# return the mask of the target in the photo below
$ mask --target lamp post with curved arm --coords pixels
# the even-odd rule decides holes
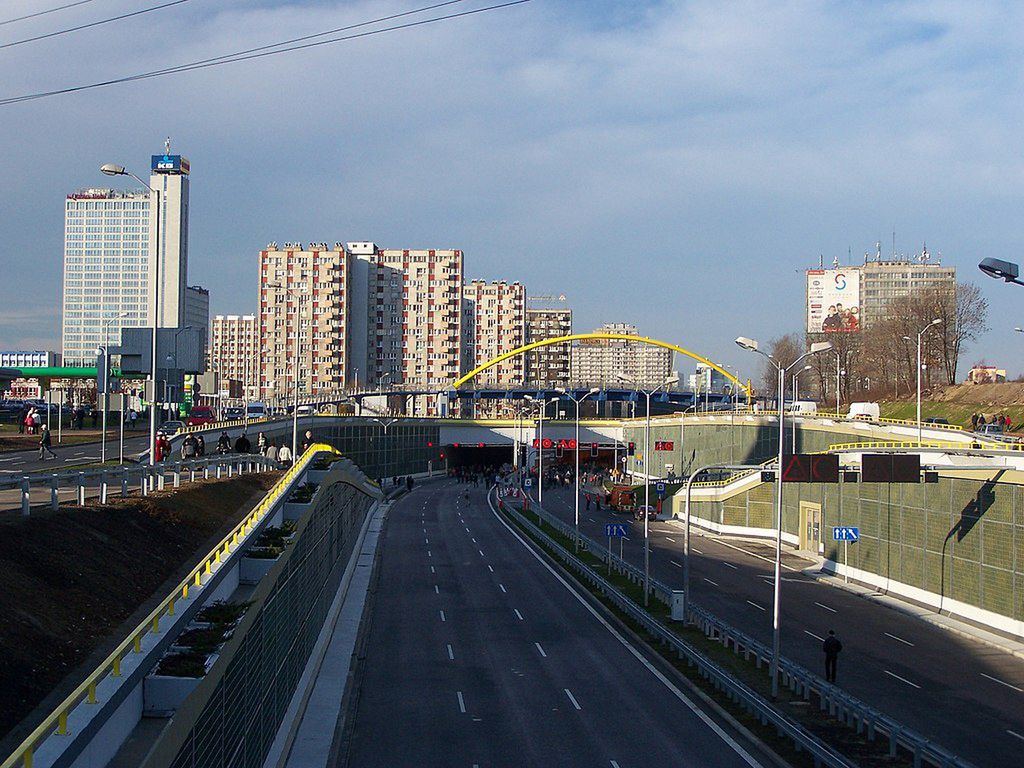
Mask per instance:
[[[579,459],[580,441],[580,404],[588,397],[599,392],[599,388],[592,388],[578,398],[574,396],[565,388],[556,388],[557,391],[575,403],[575,483],[574,506],[575,536],[575,548],[578,552],[580,543],[579,524],[580,463]]]

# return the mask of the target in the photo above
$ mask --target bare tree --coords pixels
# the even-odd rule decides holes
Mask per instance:
[[[951,385],[956,383],[958,363],[964,347],[965,343],[977,340],[978,336],[987,330],[988,302],[976,284],[970,283],[958,283],[956,287],[955,299],[952,303],[952,316],[944,317],[943,330],[942,361],[946,375],[947,383]]]
[[[802,336],[797,333],[791,333],[773,339],[769,342],[767,352],[776,362],[786,366],[790,365],[805,352],[805,345]],[[771,365],[766,360],[762,367],[761,377],[762,391],[767,394],[777,392],[777,370]]]

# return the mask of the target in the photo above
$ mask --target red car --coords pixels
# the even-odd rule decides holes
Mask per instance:
[[[196,406],[192,408],[185,425],[192,426],[210,424],[216,422],[216,415],[213,409],[208,406]]]

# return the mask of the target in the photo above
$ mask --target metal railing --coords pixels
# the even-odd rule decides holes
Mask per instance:
[[[879,733],[889,740],[889,755],[894,758],[899,747],[912,754],[915,768],[926,764],[942,768],[973,768],[972,764],[788,659],[779,658],[781,681],[792,691],[808,702],[813,694],[817,696],[820,709],[873,741]],[[506,503],[504,507],[546,540],[566,562],[573,561],[574,567],[618,605],[628,614],[663,643],[669,644],[681,656],[699,653],[586,565],[537,528],[529,517],[539,517],[561,535],[570,539],[576,536],[575,528],[540,507],[531,500],[530,511],[524,514]],[[771,648],[694,604],[691,598],[688,602],[686,621],[702,630],[704,634],[750,659],[752,655],[757,667],[771,663]],[[581,547],[608,563],[611,568],[642,588],[644,581],[643,570],[614,554],[602,543],[580,534]],[[775,723],[761,717],[761,708],[741,697],[731,695],[732,687],[714,678],[712,670],[701,667],[702,675],[766,724]],[[652,577],[650,581],[652,597],[667,605],[671,605],[674,589]],[[785,731],[795,742],[804,735],[817,739],[793,722],[796,731]],[[782,717],[756,692],[745,689],[778,717]],[[818,757],[810,745],[801,742],[797,746]],[[826,765],[852,765],[839,755],[842,762],[832,763],[822,757]],[[720,675],[732,679],[727,673],[705,659]]]
[[[947,441],[883,441],[840,443],[829,445],[827,451],[866,451],[882,449],[906,449],[915,450],[919,449],[952,450],[960,451],[969,450],[1000,450],[1019,451],[1024,450],[1024,444],[989,442],[982,440],[978,440],[971,443]]]
[[[317,454],[323,452],[338,453],[331,447],[320,443],[310,447],[302,456],[281,478],[245,518],[228,533],[110,654],[44,719],[1,764],[0,768],[13,768],[19,765],[31,768],[36,747],[51,735],[70,736],[68,720],[72,710],[83,705],[97,704],[97,688],[105,678],[121,676],[121,661],[129,654],[142,652],[143,642],[147,635],[160,632],[160,621],[165,616],[174,616],[178,602],[188,600],[193,587],[201,587],[220,566],[223,560],[235,550],[290,489],[292,482],[304,472]]]
[[[152,465],[144,464],[77,470],[72,469],[51,473],[35,473],[0,478],[0,490],[18,490],[21,494],[20,508],[23,515],[30,515],[33,489],[49,491],[48,504],[53,510],[59,507],[61,489],[77,489],[77,503],[84,505],[88,490],[98,491],[100,503],[106,503],[112,493],[125,497],[137,489],[143,496],[154,490],[163,490],[169,481],[175,489],[185,482],[213,477],[217,478],[281,468],[279,463],[259,454],[221,454],[213,456],[195,459],[163,462]]]

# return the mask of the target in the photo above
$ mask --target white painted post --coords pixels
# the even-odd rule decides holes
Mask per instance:
[[[78,472],[78,503],[81,507],[85,505],[85,476],[84,472]]]
[[[108,483],[106,470],[101,471],[100,486],[100,503],[105,505],[107,503]]]
[[[27,517],[30,513],[30,479],[27,477],[23,477],[21,489],[22,493],[22,514]]]
[[[173,488],[180,488],[180,479],[182,468],[180,460],[175,466],[173,474]]]
[[[147,467],[142,470],[140,474],[140,489],[142,496],[148,496],[149,480],[148,475],[151,470]]]
[[[157,489],[163,492],[164,488],[165,480],[164,468],[161,464],[157,469]]]
[[[222,466],[219,460],[216,466],[216,479],[220,479],[221,477]]]
[[[121,473],[121,496],[125,498],[128,494],[128,474],[127,469],[122,468]]]
[[[209,464],[208,462],[204,465],[203,470],[203,474],[204,480],[209,478]]]
[[[51,509],[56,510],[59,508],[59,497],[58,493],[59,485],[59,479],[55,474],[51,478],[51,494],[50,503]]]

